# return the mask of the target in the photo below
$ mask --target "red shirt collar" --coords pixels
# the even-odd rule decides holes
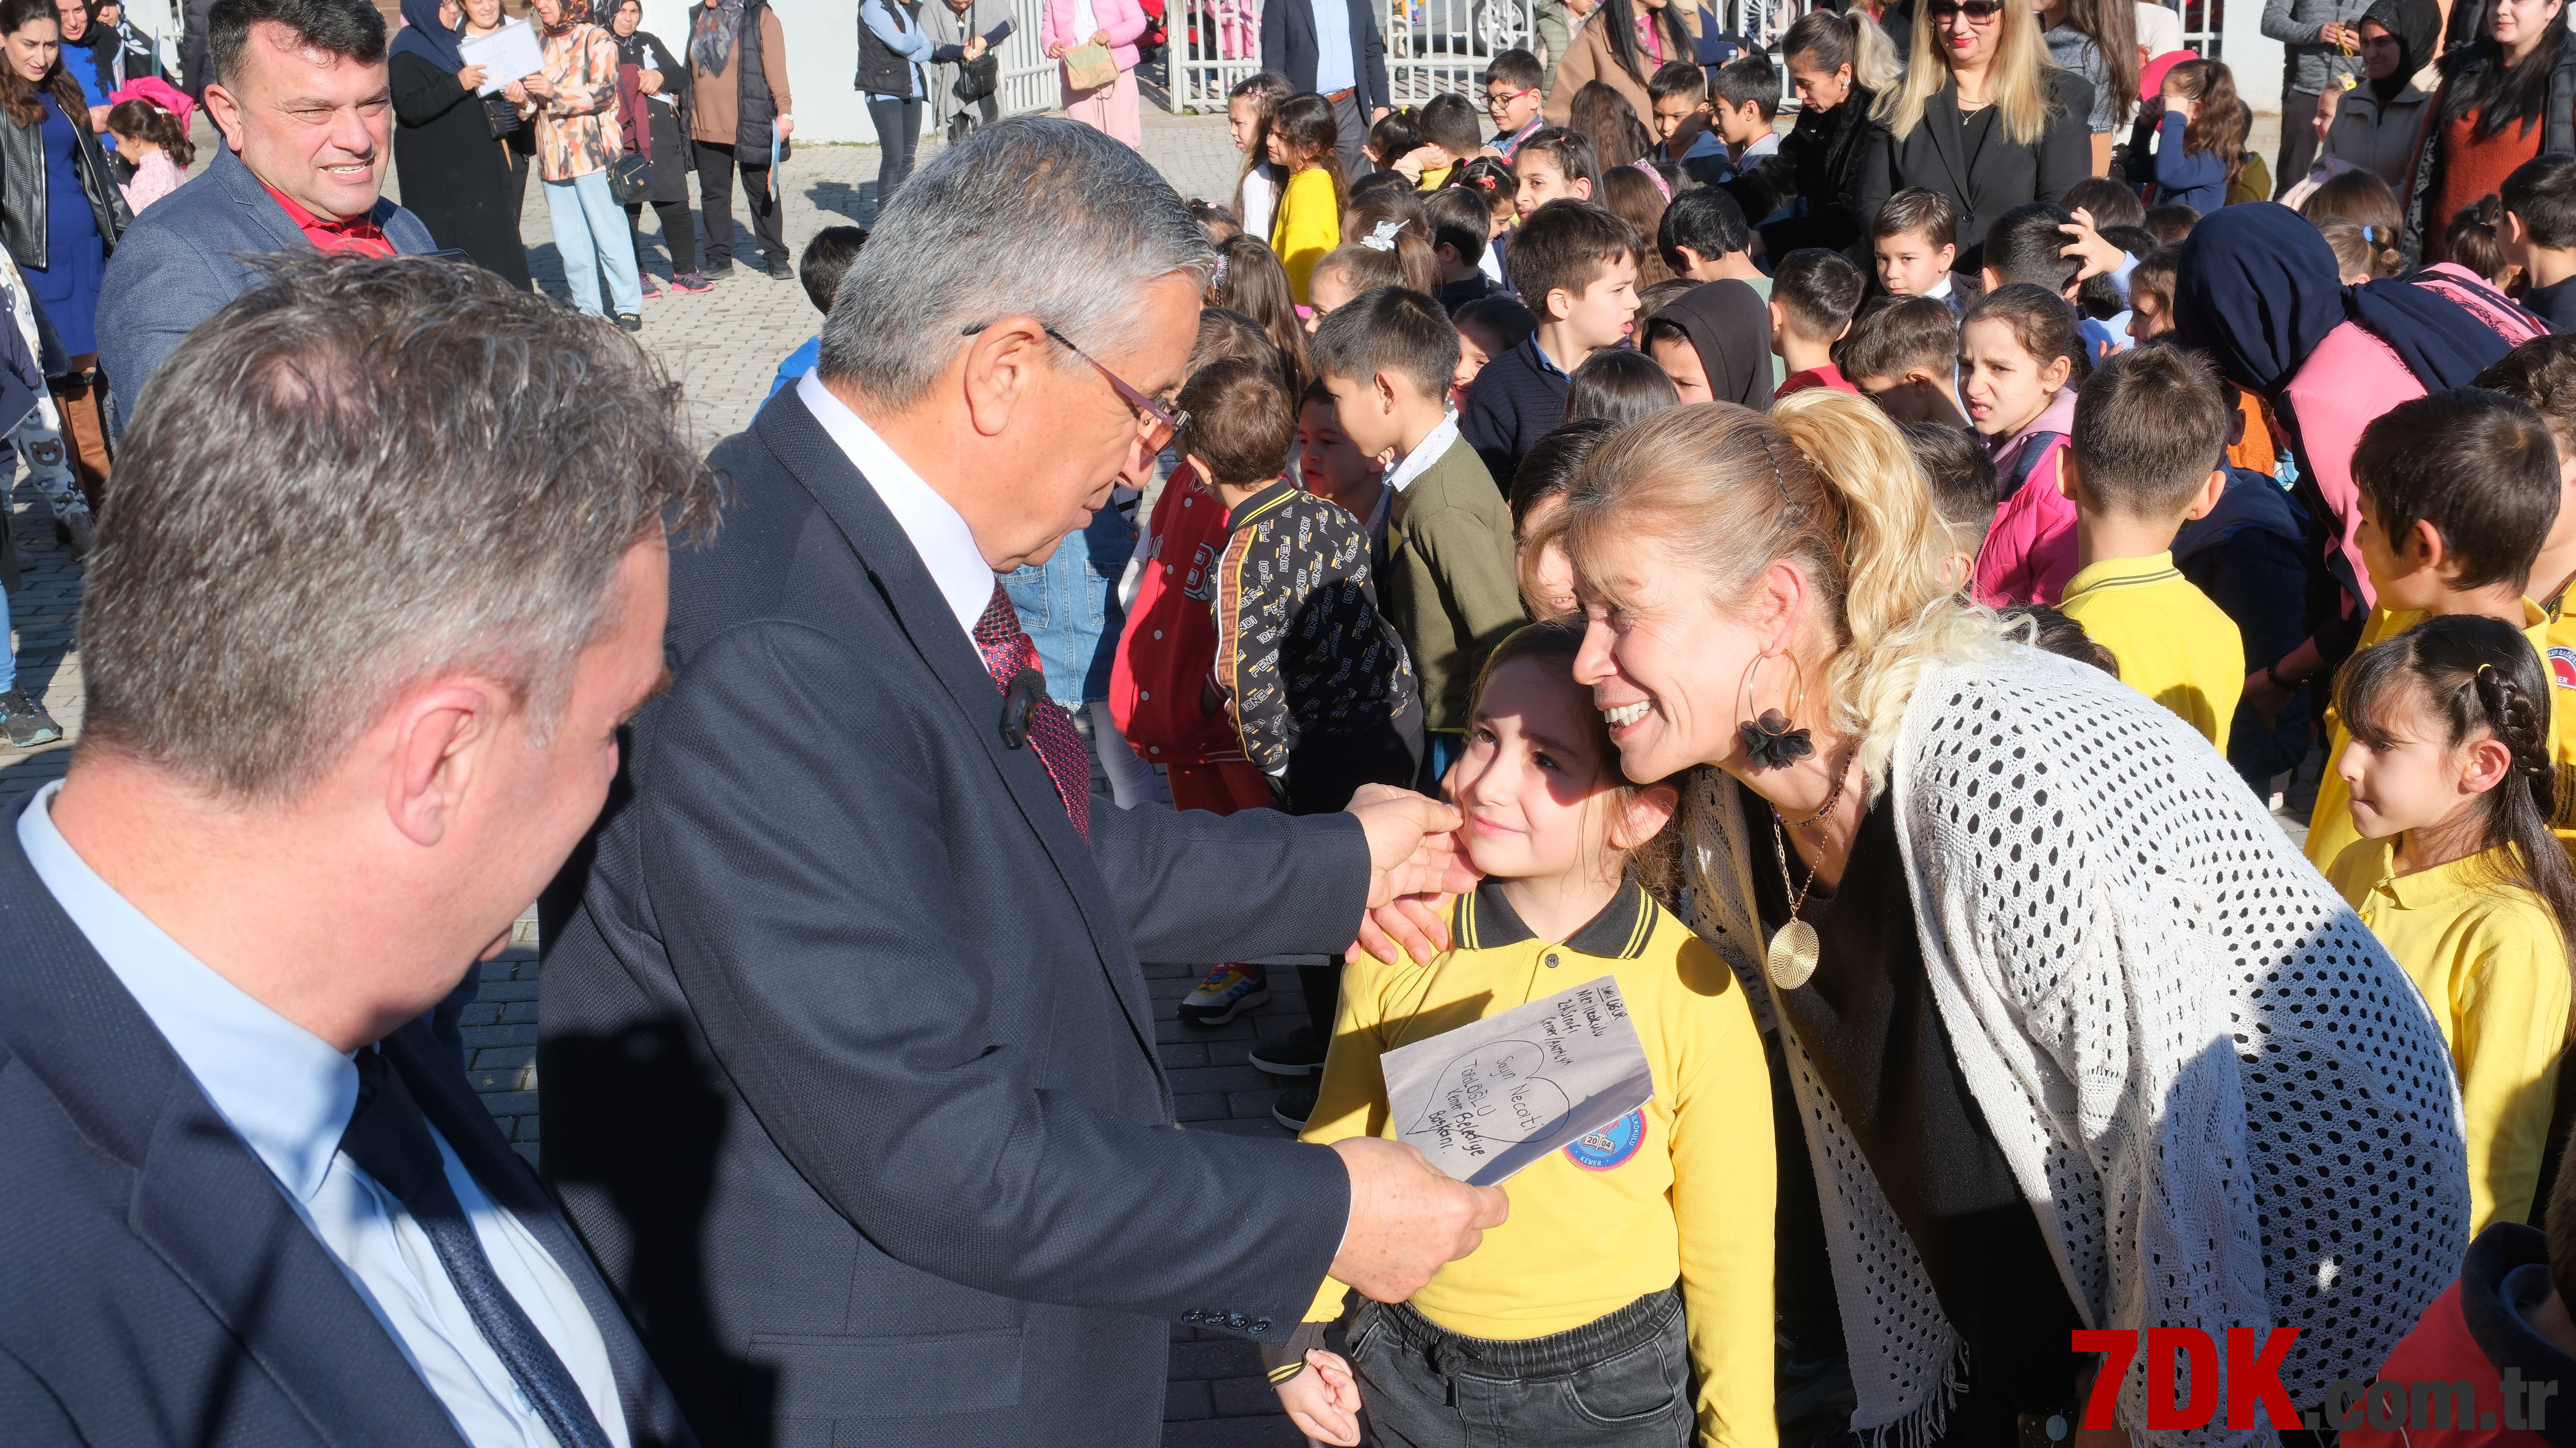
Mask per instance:
[[[261,184],[312,245],[325,252],[349,251],[376,257],[387,257],[395,254],[394,248],[381,228],[374,223],[371,213],[353,220],[327,219],[318,217],[263,180]]]

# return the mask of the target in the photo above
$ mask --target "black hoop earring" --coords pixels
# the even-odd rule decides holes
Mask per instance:
[[[1766,772],[1787,767],[1815,752],[1810,729],[1793,726],[1791,715],[1776,708],[1763,711],[1739,724],[1739,735],[1755,771]],[[1748,666],[1740,686],[1744,712],[1752,712],[1752,685],[1760,667],[1768,655],[1757,654]],[[1793,671],[1794,691],[1788,706],[1793,713],[1804,705],[1803,670],[1793,655],[1787,655]]]

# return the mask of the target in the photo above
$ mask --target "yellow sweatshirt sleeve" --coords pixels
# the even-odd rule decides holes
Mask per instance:
[[[1694,940],[1680,954],[1679,967],[1693,1019],[1675,1033],[1684,1046],[1673,1086],[1673,1205],[1680,1243],[1681,1283],[1697,1396],[1698,1441],[1702,1448],[1772,1448],[1778,1440],[1774,1408],[1774,1221],[1777,1173],[1769,1076],[1762,1044],[1740,982],[1711,948]]]
[[[2454,1023],[2453,1056],[2459,1072],[2472,1200],[2472,1236],[2497,1220],[2530,1221],[2571,1003],[2567,958],[2556,929],[2534,902],[2531,908],[2494,912],[2482,922],[2467,944],[2481,955],[2458,974],[2451,1009]]]
[[[1340,219],[1329,174],[1318,167],[1294,174],[1283,191],[1274,220],[1270,245],[1287,273],[1294,301],[1308,305],[1310,281],[1315,265],[1340,243]]]
[[[1382,963],[1371,961],[1345,966],[1340,988],[1336,1019],[1316,1102],[1299,1140],[1323,1146],[1358,1135],[1386,1135],[1390,1109],[1379,1059],[1385,1049],[1380,1011]],[[1348,1288],[1328,1275],[1304,1318],[1308,1321],[1332,1321],[1340,1316]]]

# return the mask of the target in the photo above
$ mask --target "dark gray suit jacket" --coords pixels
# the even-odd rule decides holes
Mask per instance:
[[[1366,900],[1367,850],[1353,818],[1123,811],[1096,799],[1089,845],[1072,828],[1034,749],[1004,746],[1001,695],[902,529],[791,388],[712,454],[737,493],[714,543],[675,553],[667,652],[676,682],[634,721],[624,766],[576,907],[548,908],[540,1019],[545,1170],[628,1303],[689,1418],[710,1444],[1148,1448],[1159,1436],[1170,1322],[1201,1320],[1274,1341],[1296,1326],[1338,1248],[1349,1205],[1346,1173],[1326,1149],[1175,1127],[1140,958],[1197,962],[1337,951],[1350,941]]]
[[[110,383],[114,405],[111,429],[119,435],[151,375],[193,328],[253,285],[256,273],[250,259],[267,253],[308,251],[311,244],[252,172],[218,139],[209,169],[138,216],[116,245],[103,277],[96,317],[102,369]],[[381,197],[370,216],[400,254],[420,254],[437,248],[426,226],[405,209]]]
[[[0,986],[0,1316],[0,1442],[18,1448],[73,1444],[247,1448],[366,1443],[371,1448],[464,1448],[451,1419],[259,1159],[216,1110],[162,1036],[35,875],[20,846],[14,811],[0,818],[0,939],[9,942]],[[494,1201],[514,1213],[567,1273],[601,1331],[636,1447],[694,1445],[673,1398],[565,1221],[422,1020],[389,1037],[384,1046],[421,1108]]]

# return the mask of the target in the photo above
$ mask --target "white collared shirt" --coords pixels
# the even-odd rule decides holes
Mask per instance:
[[[797,385],[797,396],[867,482],[899,524],[971,642],[974,627],[991,604],[997,577],[985,560],[967,523],[952,505],[928,485],[880,436],[823,384],[818,371],[808,371]]]
[[[1951,294],[1952,288],[1951,274],[1945,270],[1940,276],[1935,285],[1920,294],[1929,298],[1946,298]]]
[[[1451,410],[1436,427],[1424,437],[1421,443],[1402,458],[1386,480],[1390,493],[1402,493],[1424,472],[1436,463],[1459,438],[1458,414]]]
[[[267,1167],[290,1205],[330,1254],[473,1448],[556,1448],[557,1441],[478,1330],[425,1233],[400,1202],[337,1150],[359,1094],[353,1059],[255,999],[200,961],[97,875],[50,822],[59,780],[42,789],[18,819],[18,838],[38,878],[154,1024],[223,1118]],[[490,1199],[432,1126],[448,1179],[500,1281],[562,1360],[614,1445],[626,1448],[631,1440],[604,1341],[572,1281],[524,1225]]]

